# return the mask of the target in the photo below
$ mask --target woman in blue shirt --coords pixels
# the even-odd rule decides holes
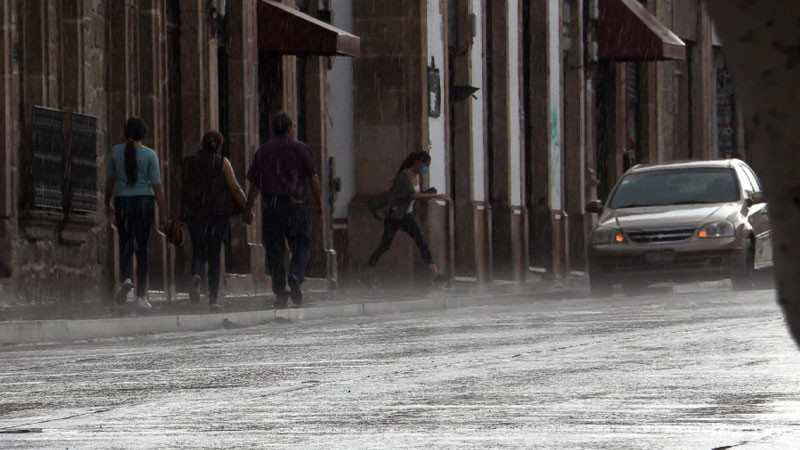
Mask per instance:
[[[132,277],[132,266],[134,253],[137,261],[136,280],[136,303],[139,308],[148,309],[152,307],[147,298],[148,251],[148,242],[155,216],[154,206],[157,202],[160,215],[160,229],[165,228],[166,211],[164,207],[164,197],[157,152],[141,144],[148,130],[142,118],[132,117],[127,120],[125,130],[126,143],[112,147],[107,164],[107,175],[105,191],[105,204],[108,221],[116,224],[119,238],[119,260],[121,285],[116,295],[116,303],[125,304],[129,291],[133,288]]]

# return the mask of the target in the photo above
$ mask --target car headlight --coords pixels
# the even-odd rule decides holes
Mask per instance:
[[[591,234],[590,241],[591,245],[592,244],[621,243],[625,241],[625,239],[621,231],[617,229],[609,228],[598,228]]]
[[[735,235],[735,229],[732,223],[725,221],[722,221],[703,225],[698,232],[698,237],[701,238],[730,237]]]

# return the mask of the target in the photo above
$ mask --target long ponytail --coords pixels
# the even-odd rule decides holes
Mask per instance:
[[[147,131],[146,125],[142,119],[137,117],[132,117],[127,120],[125,130],[125,137],[127,140],[124,156],[125,166],[125,170],[128,186],[134,186],[138,180],[138,170],[136,154],[136,147],[134,142],[142,140],[145,136]]]

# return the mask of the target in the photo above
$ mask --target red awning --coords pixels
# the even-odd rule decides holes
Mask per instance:
[[[636,0],[599,0],[600,15],[597,21],[597,37],[599,57],[616,61],[647,61],[671,59],[685,60],[685,43]]]
[[[293,8],[274,1],[266,0],[260,0],[257,7],[259,49],[263,51],[277,52],[283,54],[307,54],[333,56],[358,56],[360,52],[360,38],[301,12]]]

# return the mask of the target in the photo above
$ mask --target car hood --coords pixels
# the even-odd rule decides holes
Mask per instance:
[[[675,205],[616,209],[606,209],[601,216],[597,226],[626,228],[630,229],[653,228],[688,227],[699,227],[706,223],[728,219],[737,210],[738,204],[734,203],[727,203],[723,204]]]

